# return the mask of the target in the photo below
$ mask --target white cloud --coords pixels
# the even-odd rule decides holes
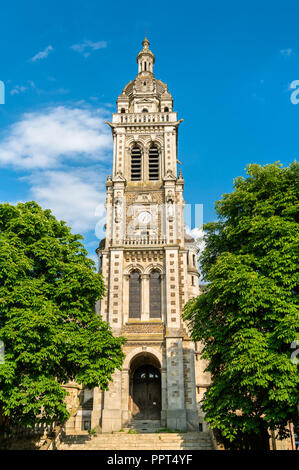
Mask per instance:
[[[294,52],[293,51],[291,48],[286,48],[288,49],[282,49],[280,50],[280,54],[285,57],[289,57],[289,56],[293,55]]]
[[[24,92],[28,89],[28,87],[16,85],[10,92],[11,95],[17,95]]]
[[[0,142],[0,166],[13,166],[19,179],[24,180],[29,184],[29,195],[23,199],[33,199],[45,209],[49,208],[58,219],[63,220],[72,227],[73,232],[85,233],[91,230],[96,231],[93,239],[104,237],[105,211],[104,203],[106,198],[105,181],[108,172],[107,165],[112,163],[112,140],[110,131],[104,123],[104,117],[107,112],[104,108],[93,110],[85,105],[72,108],[64,106],[48,108],[38,112],[25,114],[20,120],[8,128]]]
[[[38,112],[24,114],[21,119],[10,127],[1,141],[0,137],[0,165],[11,165],[22,169],[54,168],[66,161],[79,161],[79,158],[95,159],[103,162],[107,157],[107,151],[111,149],[112,141],[109,131],[104,123],[104,110],[95,110],[59,106]]]
[[[104,205],[106,196],[104,178],[105,173],[102,168],[97,167],[93,169],[81,167],[77,168],[74,167],[61,170],[52,170],[34,173],[30,176],[25,178],[31,185],[30,192],[33,200],[37,201],[44,209],[50,208],[55,216],[60,220],[65,220],[71,227],[73,232],[83,233],[95,229],[96,223],[102,228],[105,222],[105,209]]]
[[[27,86],[20,85],[16,85],[10,92],[11,95],[17,95],[21,93],[23,93],[29,89],[29,87]],[[31,88],[37,88],[32,80],[28,80],[28,83]]]
[[[45,50],[39,52],[29,60],[32,62],[35,62],[39,60],[43,59],[47,57],[52,50],[53,52],[53,47],[50,45],[43,49]]]
[[[77,44],[71,46],[72,49],[77,52],[81,54],[85,57],[87,57],[90,55],[91,51],[96,51],[94,50],[102,49],[107,47],[107,43],[106,41],[102,41],[94,42],[89,40],[85,40],[84,42]]]

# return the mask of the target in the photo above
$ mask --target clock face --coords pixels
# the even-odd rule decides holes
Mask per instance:
[[[142,211],[138,216],[138,219],[139,223],[144,224],[142,225],[147,224],[151,221],[151,217],[152,217],[150,213],[146,211]]]

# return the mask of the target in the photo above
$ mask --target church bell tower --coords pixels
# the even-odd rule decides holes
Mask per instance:
[[[137,421],[156,423],[157,427],[184,430],[196,430],[204,421],[198,403],[208,382],[208,374],[204,373],[204,365],[197,354],[197,346],[189,337],[187,328],[182,321],[182,310],[185,303],[192,297],[199,295],[199,275],[197,269],[197,247],[193,239],[185,233],[183,216],[184,200],[183,196],[184,182],[181,171],[177,172],[177,151],[179,127],[182,121],[173,109],[173,99],[165,83],[155,78],[154,71],[155,57],[149,48],[150,42],[146,37],[142,43],[143,47],[137,56],[138,72],[136,78],[127,84],[117,99],[117,110],[109,123],[113,138],[113,174],[107,178],[106,221],[106,238],[102,240],[98,249],[99,264],[107,290],[99,306],[99,313],[111,326],[114,335],[122,335],[128,339],[124,347],[125,358],[122,371],[116,371],[108,391],[94,390],[91,427],[101,426],[102,432],[117,431]]]

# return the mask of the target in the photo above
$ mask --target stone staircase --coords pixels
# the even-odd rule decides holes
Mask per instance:
[[[213,446],[210,434],[206,432],[151,432],[148,427],[144,432],[141,428],[140,433],[135,429],[130,429],[126,428],[123,432],[117,432],[106,434],[99,434],[90,436],[86,433],[82,433],[75,435],[68,435],[64,437],[57,450],[132,450],[136,451],[141,450],[213,450]]]
[[[124,431],[127,432],[131,430],[134,431],[134,430],[141,434],[148,433],[156,433],[160,428],[161,430],[161,424],[160,420],[132,420],[130,424],[128,424],[128,427],[124,428]]]

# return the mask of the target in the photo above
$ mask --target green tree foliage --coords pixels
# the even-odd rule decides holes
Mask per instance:
[[[0,338],[5,344],[5,363],[0,365],[0,413],[5,426],[18,425],[33,426],[37,423],[63,423],[68,417],[65,401],[66,392],[62,384],[73,380],[89,388],[98,386],[102,389],[107,389],[115,368],[121,368],[123,359],[122,346],[124,339],[113,337],[109,327],[94,310],[95,302],[104,295],[104,287],[102,277],[96,273],[94,262],[87,258],[87,253],[80,241],[82,237],[71,233],[70,229],[64,222],[56,220],[49,210],[44,211],[34,201],[14,206],[7,204],[0,204]]]
[[[208,370],[211,374],[212,383],[205,394],[202,405],[208,422],[226,442],[253,442],[256,435],[268,438],[267,428],[274,430],[279,437],[283,437],[288,422],[297,418],[296,406],[299,401],[298,385],[299,379],[297,366],[291,362],[290,344],[299,338],[298,290],[299,186],[299,167],[296,162],[285,168],[277,163],[263,166],[256,164],[247,166],[247,178],[235,178],[233,193],[226,194],[215,204],[219,222],[206,224],[205,229],[206,246],[201,258],[202,271],[206,284],[203,294],[187,303],[184,310],[184,319],[190,323],[193,339],[203,343],[203,357],[209,361]]]

